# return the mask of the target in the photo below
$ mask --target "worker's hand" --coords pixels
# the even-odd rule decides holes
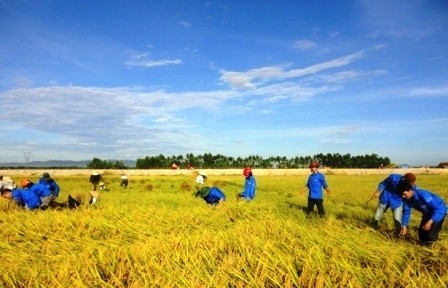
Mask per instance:
[[[426,222],[424,226],[423,225],[423,229],[426,231],[429,231],[430,230],[433,223],[433,220],[431,219],[427,222]]]
[[[406,235],[407,235],[408,231],[407,227],[406,226],[402,226],[400,233],[400,237],[401,235],[402,237]]]

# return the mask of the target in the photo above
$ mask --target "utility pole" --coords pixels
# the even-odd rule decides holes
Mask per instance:
[[[30,156],[31,152],[24,152],[25,162],[25,167],[28,167],[29,163]]]

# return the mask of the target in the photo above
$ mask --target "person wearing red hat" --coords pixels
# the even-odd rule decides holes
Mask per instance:
[[[317,206],[319,216],[324,217],[325,213],[323,205],[323,195],[322,188],[328,193],[330,193],[330,191],[324,175],[318,171],[319,166],[320,166],[318,162],[312,161],[309,166],[312,173],[309,175],[308,180],[305,186],[304,190],[309,189],[308,203],[306,213],[309,215],[314,210],[314,206]]]
[[[247,201],[253,200],[255,195],[256,189],[256,181],[252,173],[252,171],[250,167],[246,167],[243,171],[243,175],[245,178],[245,185],[244,189],[241,193],[237,194],[237,199],[243,198],[245,200],[249,200]]]
[[[379,229],[379,224],[385,212],[390,208],[392,211],[395,229],[395,235],[396,237],[400,236],[403,227],[402,220],[404,211],[403,200],[400,191],[398,191],[398,186],[402,183],[408,183],[415,187],[416,177],[413,173],[406,173],[403,177],[401,174],[397,174],[393,173],[395,174],[391,174],[379,183],[378,187],[375,192],[371,197],[366,203],[366,206],[369,201],[375,198],[379,198],[378,206],[371,224],[374,229]]]

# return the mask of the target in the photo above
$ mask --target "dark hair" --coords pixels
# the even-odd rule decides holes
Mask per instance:
[[[403,178],[402,178],[399,183],[397,187],[397,189],[399,193],[403,193],[404,191],[408,191],[412,189],[412,185]]]
[[[3,189],[0,193],[1,197],[2,196],[7,193],[10,192],[12,193],[12,190],[7,189]]]

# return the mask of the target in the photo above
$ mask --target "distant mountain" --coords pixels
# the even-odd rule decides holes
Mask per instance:
[[[0,168],[3,167],[11,168],[18,167],[40,168],[44,168],[61,167],[61,168],[68,167],[73,167],[86,168],[87,164],[91,162],[91,160],[82,160],[78,161],[68,160],[50,160],[48,161],[32,161],[28,163],[20,162],[16,162],[0,163]],[[124,165],[129,168],[135,168],[136,164],[136,160],[118,160],[112,159],[114,160],[105,160],[113,162],[118,161],[122,161]]]

